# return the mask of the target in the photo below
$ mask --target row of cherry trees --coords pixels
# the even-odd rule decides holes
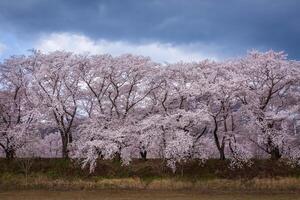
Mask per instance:
[[[113,57],[109,55],[79,55],[66,52],[55,52],[46,54],[36,51],[28,56],[14,56],[2,62],[0,67],[0,151],[9,159],[20,157],[59,157],[79,159],[84,167],[89,167],[92,172],[96,166],[97,159],[109,159],[117,157],[126,165],[133,158],[161,158],[175,171],[176,163],[192,159],[204,161],[209,158],[229,159],[234,167],[249,163],[252,158],[269,156],[273,159],[286,158],[290,161],[298,163],[300,156],[300,139],[294,131],[295,121],[300,113],[299,101],[300,97],[300,67],[299,62],[288,60],[283,53],[270,51],[265,53],[252,51],[245,57],[221,62],[205,61],[197,63],[158,64],[145,57],[128,55]]]

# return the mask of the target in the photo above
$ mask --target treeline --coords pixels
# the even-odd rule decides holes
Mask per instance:
[[[18,157],[28,158],[35,157],[59,157],[75,159],[81,161],[83,167],[89,167],[90,171],[94,170],[99,159],[107,159],[118,158],[126,165],[134,158],[158,158],[164,160],[166,164],[174,170],[178,164],[195,159],[204,162],[210,158],[228,159],[232,167],[250,166],[254,158],[270,158],[277,160],[282,158],[288,163],[295,165],[299,164],[300,104],[300,67],[299,62],[287,59],[285,53],[269,51],[264,53],[253,51],[243,58],[217,62],[207,60],[195,63],[158,64],[145,57],[129,55],[114,57],[107,55],[80,55],[67,52],[56,52],[45,54],[35,50],[30,56],[14,56],[3,61],[0,66],[0,128],[0,149],[7,159]]]

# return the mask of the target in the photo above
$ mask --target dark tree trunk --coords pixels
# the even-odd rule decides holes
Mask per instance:
[[[220,160],[225,160],[226,159],[224,149],[219,149],[220,158],[219,156]]]
[[[68,159],[69,157],[69,155],[68,152],[69,154],[68,149],[68,141],[67,137],[64,136],[66,135],[62,135],[61,140],[62,138],[62,156],[64,159]]]
[[[121,162],[121,153],[117,152],[114,157],[114,160],[118,162]]]
[[[7,160],[13,160],[15,156],[15,151],[12,149],[9,149],[5,150],[5,155]]]
[[[282,156],[278,147],[275,147],[271,152],[271,159],[274,160],[279,160],[281,157]]]
[[[220,144],[220,142],[218,134],[217,135],[218,129],[218,123],[215,117],[214,119],[214,123],[215,127],[213,131],[214,140],[216,145],[219,152],[219,156],[220,160],[224,160],[226,159],[225,154],[225,150],[224,152],[225,147],[224,138],[222,140],[222,144]]]
[[[146,161],[147,159],[147,151],[145,150],[141,151],[140,150],[140,155],[143,161]]]

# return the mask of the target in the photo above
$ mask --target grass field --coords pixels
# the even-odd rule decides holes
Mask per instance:
[[[223,191],[286,192],[300,192],[300,169],[296,167],[292,167],[282,162],[276,162],[268,160],[263,160],[255,161],[253,166],[240,169],[233,169],[228,167],[228,163],[217,160],[209,160],[205,165],[200,165],[196,161],[179,166],[175,174],[163,165],[162,161],[158,160],[150,160],[146,161],[136,160],[132,162],[129,166],[122,166],[118,161],[99,161],[98,166],[94,173],[90,174],[87,169],[81,169],[79,165],[69,160],[57,159],[36,159],[27,163],[30,167],[26,169],[24,166],[25,160],[19,160],[7,161],[3,159],[0,162],[0,190],[31,189],[70,190],[116,189],[132,189],[167,190],[183,190],[214,191]]]

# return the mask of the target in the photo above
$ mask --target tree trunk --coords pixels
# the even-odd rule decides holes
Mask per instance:
[[[145,150],[141,151],[140,150],[140,155],[143,161],[146,161],[147,159],[147,151]]]
[[[280,152],[278,147],[274,147],[276,148],[272,149],[271,154],[271,159],[274,160],[279,160],[281,157],[282,156]]]
[[[7,160],[13,160],[15,155],[15,151],[12,149],[9,149],[5,150],[5,155]]]
[[[67,159],[69,158],[68,151],[68,140],[63,134],[61,138],[62,140],[62,158]]]
[[[219,149],[220,158],[219,156],[220,160],[225,160],[226,159],[224,149]]]
[[[224,139],[223,138],[222,145],[220,143],[218,133],[217,135],[218,129],[218,123],[215,117],[214,119],[214,123],[215,127],[213,131],[214,140],[216,145],[219,152],[220,160],[224,160],[226,159],[225,154],[224,148],[225,149]]]

